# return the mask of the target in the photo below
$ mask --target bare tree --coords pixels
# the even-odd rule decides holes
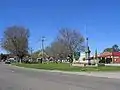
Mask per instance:
[[[1,43],[2,47],[3,48],[7,51],[11,53],[12,54],[16,55],[17,56],[21,59],[27,54],[28,54],[28,42],[29,34],[29,30],[23,27],[19,26],[11,26],[13,27],[9,27],[4,31],[4,35]]]
[[[82,52],[80,51],[84,51],[84,38],[81,34],[81,33],[76,30],[71,30],[73,29],[64,28],[66,29],[62,29],[59,31],[58,40],[58,41],[64,45],[66,48],[67,46],[67,48],[69,51],[69,53],[73,53],[77,51]]]
[[[51,45],[51,48],[54,53],[54,57],[55,56],[59,58],[62,56],[63,58],[67,56],[66,55],[68,52],[67,47],[63,44],[57,40],[58,41],[54,41]]]
[[[46,51],[47,55],[52,56],[52,57],[56,55],[55,54],[52,46],[49,46],[45,48],[45,53]]]
[[[84,38],[78,31],[69,29],[61,29],[59,32],[59,33],[56,40],[53,42],[52,42],[51,46],[47,47],[45,50],[48,55],[53,56],[60,59],[62,58],[62,59],[67,57],[69,55],[73,54],[75,52],[80,51],[78,52],[84,51]]]

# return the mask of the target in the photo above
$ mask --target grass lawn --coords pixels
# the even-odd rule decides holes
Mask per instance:
[[[76,72],[83,71],[120,71],[120,66],[108,66],[94,67],[75,67],[68,65],[70,64],[60,63],[58,64],[54,63],[51,63],[47,64],[14,64],[14,65],[22,67],[31,68],[40,69],[51,70],[55,70],[68,71],[78,71]]]

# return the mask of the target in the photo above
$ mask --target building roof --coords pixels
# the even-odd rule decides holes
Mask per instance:
[[[104,52],[100,54],[99,57],[103,57],[110,56],[113,54],[110,52]]]
[[[120,56],[120,52],[112,52],[112,55],[115,56]]]
[[[120,56],[120,52],[105,52],[101,53],[98,57],[102,57],[113,56]]]

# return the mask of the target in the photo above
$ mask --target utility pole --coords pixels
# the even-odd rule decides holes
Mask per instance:
[[[31,47],[30,49],[31,59],[32,57],[33,49]]]
[[[41,39],[42,43],[42,59],[44,59],[44,44],[45,38],[46,37],[42,36],[42,41]]]

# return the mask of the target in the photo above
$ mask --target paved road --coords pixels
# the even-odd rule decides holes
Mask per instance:
[[[120,79],[114,79],[102,78],[86,76],[74,75],[65,74],[61,73],[56,73],[41,71],[42,72],[28,70],[24,69],[17,68],[6,65],[4,65],[0,64],[0,90],[120,90]]]

